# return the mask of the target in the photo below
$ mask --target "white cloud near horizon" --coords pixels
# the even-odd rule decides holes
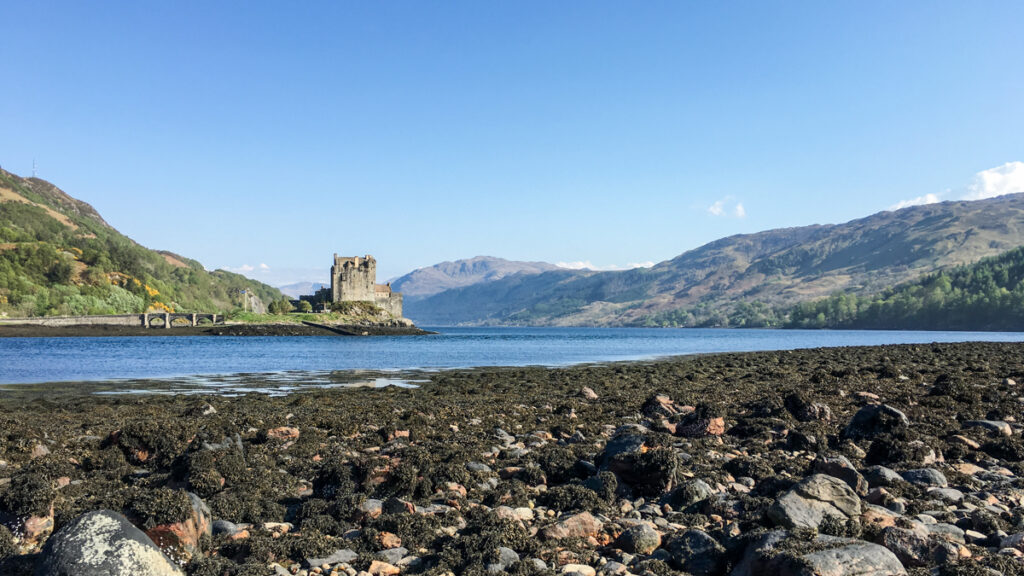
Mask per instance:
[[[1012,161],[999,166],[978,172],[974,176],[971,183],[965,188],[958,189],[965,192],[960,196],[959,200],[978,200],[992,198],[1009,194],[1024,192],[1024,162],[1018,161]],[[886,209],[892,211],[914,206],[926,205],[940,202],[943,196],[954,194],[954,190],[947,190],[943,193],[930,193],[914,198],[900,201]]]
[[[277,287],[306,282],[319,283],[324,283],[323,278],[325,270],[318,268],[280,268],[272,267],[265,263],[254,265],[246,263],[239,266],[225,266],[221,268],[230,272],[241,274],[255,280]]]
[[[963,200],[977,200],[991,198],[1013,193],[1024,192],[1024,162],[1018,161],[1012,161],[997,167],[976,173],[972,183],[968,187],[968,191]]]
[[[894,211],[913,206],[917,206],[938,203],[940,200],[939,196],[935,194],[930,193],[918,197],[906,200],[902,200],[886,209],[890,211]]]
[[[707,208],[707,212],[714,216],[725,217],[745,218],[747,214],[742,202],[737,201],[731,194],[716,201]]]

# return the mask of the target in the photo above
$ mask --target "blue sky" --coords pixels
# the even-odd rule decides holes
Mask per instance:
[[[40,175],[96,207],[112,225],[144,245],[196,258],[209,268],[230,267],[271,283],[326,279],[332,253],[376,255],[382,279],[437,262],[480,255],[610,267],[660,261],[723,236],[772,228],[845,221],[911,201],[949,200],[1024,189],[1024,33],[1024,4],[1017,2],[472,2],[104,2],[7,2],[0,50],[5,82],[0,97],[0,167],[30,176],[34,158]]]

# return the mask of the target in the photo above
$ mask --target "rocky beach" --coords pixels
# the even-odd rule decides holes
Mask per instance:
[[[969,343],[848,348],[715,355],[561,368],[496,368],[436,372],[417,388],[307,390],[285,396],[139,395],[53,393],[45,386],[7,386],[0,400],[0,574],[379,575],[410,574],[755,575],[1024,574],[1024,446],[1018,417],[1024,407],[1024,344]]]

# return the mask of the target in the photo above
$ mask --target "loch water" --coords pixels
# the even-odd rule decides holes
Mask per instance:
[[[298,337],[244,337],[208,336],[23,338],[0,338],[0,384],[188,378],[195,383],[222,381],[230,375],[245,374],[251,379],[261,376],[278,382],[317,381],[319,375],[353,371],[402,372],[489,366],[561,366],[584,363],[650,359],[669,356],[722,352],[777,350],[823,347],[967,341],[1024,341],[1024,333],[965,332],[698,329],[457,327],[432,329],[439,334],[425,336],[365,337],[308,336]]]

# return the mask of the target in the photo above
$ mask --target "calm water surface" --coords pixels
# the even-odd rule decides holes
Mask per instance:
[[[265,378],[276,381],[315,381],[335,371],[409,371],[467,367],[539,365],[556,366],[593,362],[646,359],[674,355],[717,352],[793,349],[813,347],[973,341],[1024,341],[1024,333],[876,331],[675,329],[609,328],[433,328],[439,335],[412,337],[192,337],[0,338],[0,384],[25,383],[189,378],[194,381],[224,381],[224,375],[267,373]]]

